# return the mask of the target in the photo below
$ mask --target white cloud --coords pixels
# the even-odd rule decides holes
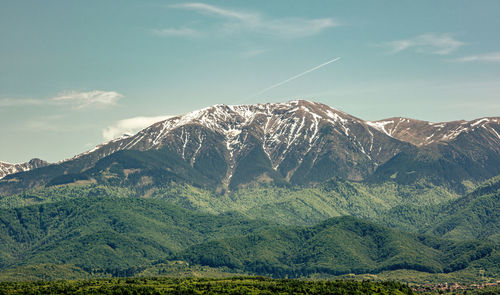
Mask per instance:
[[[120,120],[116,122],[112,125],[102,130],[102,135],[105,140],[111,140],[116,138],[125,134],[132,135],[145,128],[157,122],[165,120],[172,117],[167,115],[166,116],[162,116],[146,117],[142,116],[136,117]]]
[[[405,50],[412,50],[419,53],[435,54],[440,55],[446,55],[451,53],[459,48],[464,45],[464,43],[455,39],[452,34],[446,33],[437,34],[435,33],[427,33],[408,39],[397,40],[386,43],[382,45],[389,47],[393,53],[398,53]]]
[[[242,12],[231,10],[225,9],[215,6],[203,3],[185,3],[183,4],[177,4],[169,6],[175,8],[182,8],[194,10],[202,13],[215,15],[227,18],[231,18],[241,20],[247,22],[258,22],[259,15],[252,13]]]
[[[179,28],[169,28],[153,30],[153,33],[163,36],[194,36],[198,34],[198,32],[192,29],[186,27],[183,27]]]
[[[60,93],[56,96],[49,99],[41,99],[19,98],[20,99],[8,98],[0,99],[0,108],[5,107],[34,106],[57,105],[62,105],[69,104],[79,109],[91,106],[105,106],[116,105],[118,100],[124,97],[121,93],[113,91],[94,90],[86,92],[68,91]]]
[[[84,108],[93,105],[100,106],[104,106],[115,105],[119,99],[123,97],[123,95],[114,91],[92,90],[94,91],[84,92],[70,91],[61,93],[57,96],[52,98],[53,101],[58,102],[65,102],[73,104],[78,108]]]
[[[476,55],[467,56],[455,59],[454,61],[461,62],[500,62],[500,52],[493,52],[489,53]]]
[[[172,8],[184,9],[211,16],[223,19],[222,26],[217,28],[217,32],[222,32],[230,34],[244,30],[286,38],[295,38],[308,36],[317,34],[326,29],[341,25],[337,21],[332,18],[306,19],[300,18],[290,18],[270,19],[256,12],[246,12],[221,8],[216,6],[202,3],[183,3],[169,6]]]

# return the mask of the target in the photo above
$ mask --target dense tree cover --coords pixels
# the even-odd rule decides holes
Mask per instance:
[[[25,281],[48,280],[63,280],[84,279],[92,277],[89,273],[74,265],[66,264],[49,264],[27,265],[8,269],[6,270],[0,271],[0,281]]]
[[[402,186],[389,182],[378,185],[370,185],[363,183],[353,182],[335,178],[315,187],[277,187],[272,185],[247,188],[221,194],[185,183],[171,182],[167,185],[157,187],[148,185],[129,186],[105,185],[96,183],[55,186],[42,189],[34,189],[21,194],[0,198],[0,207],[11,208],[40,203],[57,201],[71,198],[98,195],[109,196],[145,197],[165,200],[187,209],[215,214],[223,214],[229,212],[238,212],[249,218],[256,219],[263,219],[283,224],[304,225],[312,225],[334,216],[349,215],[370,219],[377,217],[394,207],[400,205],[408,206],[415,205],[422,206],[428,204],[434,205],[460,197],[445,188],[430,185],[423,181],[416,184]],[[115,174],[108,171],[104,178],[112,180]],[[127,171],[129,178],[137,172]]]
[[[331,219],[312,227],[278,225],[263,221],[251,220],[232,214],[217,216],[190,211],[160,200],[106,196],[89,196],[39,205],[0,210],[0,240],[5,247],[0,248],[0,267],[5,270],[19,266],[49,263],[58,264],[72,264],[92,275],[130,276],[140,273],[157,261],[181,260],[217,268],[224,267],[231,271],[270,275],[278,277],[297,277],[314,273],[328,273],[333,274],[375,272],[398,269],[412,269],[437,273],[461,270],[476,262],[498,256],[496,246],[486,241],[464,242],[455,242],[394,231],[353,217],[340,217]]]
[[[476,189],[470,193],[460,198],[439,204],[423,206],[409,205],[399,205],[393,208],[386,213],[379,216],[375,220],[379,222],[402,230],[419,232],[457,240],[478,239],[482,239],[486,238],[500,244],[500,177],[495,177],[481,185]]]
[[[79,198],[58,202],[12,209],[0,209],[0,240],[5,247],[0,248],[0,267],[5,268],[10,265],[49,263],[65,264],[69,263],[77,265],[89,272],[98,272],[115,273],[149,263],[193,244],[208,240],[243,234],[267,227],[268,223],[227,216],[219,217],[185,210],[162,201],[107,196]]]
[[[432,273],[469,272],[476,276],[480,268],[492,276],[498,276],[499,255],[498,246],[487,241],[471,240],[487,238],[499,243],[500,178],[491,179],[467,195],[460,197],[443,187],[433,185],[423,180],[405,185],[389,182],[374,184],[346,181],[336,177],[314,187],[293,187],[266,185],[241,189],[222,194],[186,183],[170,180],[165,186],[153,186],[130,162],[126,169],[116,162],[102,164],[98,179],[80,179],[77,183],[39,188],[0,199],[0,240],[0,269],[4,271],[17,269],[39,278],[35,273],[49,274],[47,263],[55,265],[57,269],[68,269],[68,279],[89,276],[132,276],[148,272],[154,275],[162,273],[156,267],[159,263],[180,260],[225,272],[261,274],[279,277],[299,277],[322,273],[334,276],[349,273],[381,272],[402,269]],[[354,218],[330,218],[344,215],[351,215],[373,220],[391,227],[427,235],[406,234]],[[134,187],[120,181],[124,178],[138,184]],[[453,238],[455,243],[430,236]],[[171,269],[165,273],[176,273]]]
[[[190,262],[215,267],[225,266],[232,269],[279,277],[299,277],[317,273],[326,273],[336,275],[346,273],[377,273],[384,270],[411,269],[433,273],[447,273],[467,268],[472,263],[481,259],[498,259],[498,250],[492,242],[452,242],[424,236],[410,235],[392,230],[364,221],[350,217],[342,217],[330,219],[314,227],[302,228],[270,229],[245,236],[207,242],[195,245],[182,252],[179,257]],[[496,271],[496,267],[489,265]]]
[[[392,281],[383,281],[377,282],[365,280],[306,280],[272,279],[260,277],[230,277],[222,279],[192,278],[146,277],[148,278],[124,278],[51,281],[0,282],[0,294],[12,295],[17,294],[340,294],[344,295],[351,294],[390,294],[394,295],[415,294],[455,294],[488,295],[498,294],[500,286],[489,286],[478,289],[477,287],[471,286],[464,290],[449,288],[443,288],[443,290],[433,290],[433,285],[423,288],[415,285],[411,287],[405,284]],[[414,292],[411,288],[417,288],[425,291]]]
[[[82,183],[80,184],[54,186],[50,187],[38,188],[18,194],[0,198],[0,208],[15,208],[38,204],[49,203],[77,198],[100,197],[133,197],[138,195],[133,189],[117,186],[111,186],[99,185],[95,183]]]
[[[0,283],[0,293],[5,294],[123,294],[392,294],[397,295],[414,294],[408,286],[400,283],[392,282],[346,281],[348,280],[326,281],[282,280],[276,280],[258,277],[243,277],[239,278],[217,279],[205,279],[143,278],[113,279],[70,281],[57,281],[49,282],[45,281],[10,283]]]

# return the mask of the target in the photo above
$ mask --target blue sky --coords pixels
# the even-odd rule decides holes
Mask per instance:
[[[307,99],[322,102],[361,118],[373,120],[396,116],[402,116],[434,121],[444,121],[500,115],[500,40],[498,36],[500,1],[401,1],[214,1],[192,2],[148,0],[48,1],[0,0],[0,122],[1,130],[0,161],[21,162],[34,157],[55,161],[70,157],[123,132],[130,132],[159,119],[215,104],[243,104]],[[263,90],[338,57],[342,58],[272,89]]]

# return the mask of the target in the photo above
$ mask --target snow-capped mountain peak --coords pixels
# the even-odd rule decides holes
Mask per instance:
[[[374,168],[399,152],[399,147],[391,149],[385,148],[387,141],[396,140],[420,146],[454,139],[463,132],[484,126],[493,132],[497,132],[495,128],[486,124],[494,122],[498,126],[498,118],[480,119],[471,122],[461,121],[435,123],[399,117],[375,121],[362,120],[323,104],[304,100],[294,100],[289,102],[246,105],[230,105],[218,104],[167,119],[156,123],[131,136],[118,138],[77,156],[75,158],[90,157],[94,158],[90,163],[120,150],[147,150],[168,147],[175,150],[185,160],[194,165],[208,145],[218,144],[218,153],[223,154],[233,169],[240,158],[246,154],[249,149],[258,145],[266,155],[275,170],[284,169],[290,158],[296,159],[294,169],[300,165],[308,153],[315,149],[324,149],[324,145],[342,145],[341,149],[349,149],[348,153],[359,153],[360,157],[373,162]],[[229,179],[233,173],[228,172]]]
[[[7,175],[26,171],[45,166],[49,165],[49,163],[44,161],[37,158],[34,158],[27,162],[23,163],[16,163],[14,164],[0,161],[0,179],[6,176]]]
[[[131,136],[123,136],[102,144],[90,150],[57,164],[67,173],[78,173],[92,167],[98,161],[121,150],[154,151],[168,151],[169,156],[176,157],[195,170],[208,168],[219,170],[222,184],[227,188],[241,178],[241,173],[250,174],[259,172],[262,179],[281,179],[286,182],[299,183],[336,176],[360,180],[373,173],[380,166],[403,151],[411,151],[415,147],[445,144],[455,141],[469,134],[476,134],[474,141],[485,142],[495,151],[500,145],[500,118],[483,118],[471,121],[459,121],[436,123],[399,117],[375,121],[365,121],[323,104],[304,100],[295,100],[290,102],[247,105],[215,105],[160,121]],[[251,173],[247,169],[255,165]]]
[[[167,148],[174,151],[192,166],[197,165],[199,159],[207,156],[212,157],[216,154],[226,162],[228,166],[225,183],[229,183],[240,162],[253,152],[262,152],[274,171],[284,174],[286,179],[291,179],[302,164],[313,165],[333,148],[344,153],[338,160],[347,165],[354,165],[354,162],[344,155],[353,153],[367,165],[364,169],[371,171],[378,165],[399,151],[396,143],[394,150],[382,148],[387,142],[394,140],[362,120],[323,104],[302,100],[296,100],[283,103],[272,103],[249,105],[215,105],[164,120],[156,123],[129,137],[117,139],[97,147],[74,158],[90,164],[119,150],[151,150]],[[353,179],[362,179],[361,171],[351,173]]]

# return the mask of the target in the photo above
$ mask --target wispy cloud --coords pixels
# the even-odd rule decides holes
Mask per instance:
[[[93,90],[94,91],[84,92],[72,91],[60,93],[59,95],[51,99],[52,101],[64,103],[68,103],[75,106],[77,108],[83,108],[91,106],[107,106],[116,105],[119,99],[123,98],[123,95],[115,91],[111,91]]]
[[[412,38],[406,39],[397,40],[389,42],[384,43],[383,46],[389,47],[392,53],[398,53],[407,50],[411,50],[418,53],[422,53],[442,55],[446,55],[451,53],[459,48],[464,45],[464,43],[454,38],[453,34],[445,33],[428,33],[419,35]]]
[[[109,106],[116,105],[118,100],[124,97],[122,94],[112,91],[92,90],[87,92],[70,91],[60,92],[57,96],[47,99],[17,98],[6,98],[0,99],[0,108],[31,106],[41,106],[68,105],[78,109],[85,108],[91,106]]]
[[[111,140],[116,138],[125,134],[130,135],[134,134],[143,129],[157,122],[165,120],[173,116],[160,116],[146,117],[144,116],[134,117],[117,121],[112,125],[102,130],[102,135],[105,140]]]
[[[453,60],[453,61],[460,62],[500,62],[500,52],[490,52],[492,53],[488,53],[477,55],[473,55],[461,57]]]
[[[203,3],[182,3],[169,6],[172,8],[189,10],[205,15],[222,19],[222,24],[217,27],[217,32],[221,32],[229,34],[244,31],[248,31],[285,38],[296,38],[314,35],[320,33],[326,29],[340,25],[340,23],[332,18],[305,19],[303,18],[284,18],[272,19],[257,12],[253,12],[241,11],[223,8],[216,6]],[[186,31],[191,29],[184,28]]]
[[[153,33],[157,35],[164,36],[181,36],[179,37],[194,36],[198,34],[198,32],[197,31],[190,28],[184,27],[180,27],[182,28],[173,28],[157,29],[153,30]]]
[[[258,14],[238,11],[226,9],[211,5],[203,3],[182,3],[178,4],[170,5],[170,7],[175,8],[181,8],[194,10],[203,13],[208,14],[215,15],[227,18],[231,18],[245,21],[246,22],[258,22],[260,18]]]

